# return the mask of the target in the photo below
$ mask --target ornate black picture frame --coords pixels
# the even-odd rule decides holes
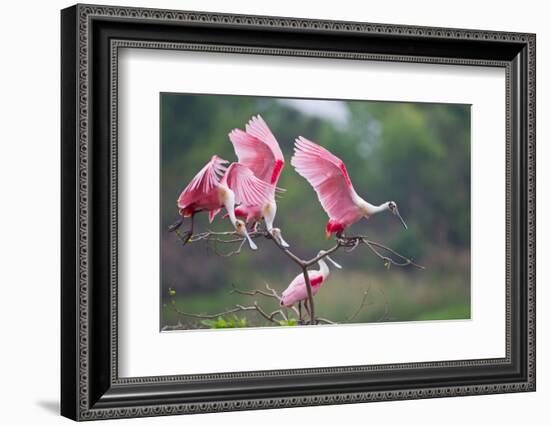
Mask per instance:
[[[535,34],[530,34],[314,20],[85,5],[76,5],[61,12],[62,86],[62,268],[61,303],[62,337],[61,414],[75,420],[84,420],[330,404],[484,394],[535,390]],[[502,67],[506,72],[506,323],[506,354],[505,358],[419,363],[175,376],[119,378],[117,363],[117,127],[117,52],[120,47],[171,49],[369,60]]]

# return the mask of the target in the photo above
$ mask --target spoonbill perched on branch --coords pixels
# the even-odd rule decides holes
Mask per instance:
[[[308,295],[304,274],[301,273],[294,278],[285,291],[283,291],[280,303],[281,306],[292,307],[295,303],[299,303],[301,307],[301,302],[304,301],[306,309],[311,316],[311,314],[307,303]],[[330,270],[324,259],[329,260],[333,265],[339,269],[343,268],[327,255],[317,261],[321,269],[317,270],[309,270],[307,271],[311,287],[312,296],[315,296],[321,287],[321,286],[328,278],[330,274]],[[319,257],[326,253],[323,249],[318,254]]]
[[[238,235],[247,238],[251,249],[256,250],[256,246],[249,236],[244,222],[236,218],[234,210],[236,204],[255,205],[264,203],[273,190],[272,186],[255,177],[252,171],[244,165],[239,163],[232,163],[229,167],[223,166],[229,162],[215,155],[214,155],[208,163],[202,168],[181,193],[177,201],[180,216],[180,220],[170,227],[171,232],[175,230],[182,224],[184,217],[191,217],[190,229],[186,232],[185,243],[193,234],[194,214],[203,211],[209,212],[210,224],[223,206],[226,210],[230,220]]]
[[[389,201],[377,206],[369,203],[360,197],[355,191],[343,161],[324,148],[301,136],[295,140],[295,153],[290,162],[299,174],[306,179],[315,190],[322,206],[329,218],[326,228],[326,236],[327,240],[334,232],[339,238],[347,227],[357,222],[363,217],[367,218],[384,211],[389,211],[398,218],[407,230],[407,226],[399,213],[397,205],[394,201]]]
[[[284,165],[284,157],[277,141],[267,124],[259,114],[251,118],[245,127],[245,131],[238,129],[232,130],[228,135],[240,163],[248,167],[257,178],[268,184],[272,185],[273,189],[266,200],[261,203],[250,205],[242,205],[236,208],[235,214],[240,217],[245,217],[247,223],[251,222],[254,227],[263,216],[268,231],[279,240],[284,248],[290,246],[283,240],[279,228],[273,228],[277,207],[275,198],[276,186]]]

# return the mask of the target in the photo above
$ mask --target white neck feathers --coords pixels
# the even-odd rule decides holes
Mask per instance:
[[[369,203],[366,201],[362,200],[362,203],[360,203],[360,207],[366,217],[368,217],[387,210],[389,209],[389,202],[386,202],[377,206]]]
[[[324,259],[320,259],[318,262],[318,263],[320,267],[320,271],[321,275],[325,278],[330,274],[330,270],[327,264]]]

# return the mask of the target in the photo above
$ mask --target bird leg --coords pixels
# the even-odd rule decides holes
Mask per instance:
[[[341,241],[341,242],[343,246],[351,248],[350,249],[350,251],[354,249],[358,244],[359,242],[359,238],[354,236],[348,237],[347,238],[344,234],[342,230],[336,233],[337,240]]]
[[[194,226],[194,214],[196,213],[192,213],[190,217],[190,228],[182,234],[178,234],[184,246],[188,243],[193,234]],[[181,221],[183,222],[183,217]]]
[[[353,243],[355,237],[346,237],[343,230],[342,230],[335,233],[336,239],[342,242],[346,246]]]
[[[167,227],[169,232],[173,232],[177,230],[183,223],[184,220],[182,216],[180,216],[177,221]]]
[[[306,300],[308,299],[304,300],[304,306],[307,312],[310,319],[312,318],[311,313],[309,307],[308,300]]]
[[[299,320],[300,325],[303,321],[302,314],[302,302],[300,301],[299,300],[298,304]]]

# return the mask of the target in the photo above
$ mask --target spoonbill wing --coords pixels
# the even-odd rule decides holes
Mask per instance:
[[[263,181],[256,177],[250,168],[240,163],[233,163],[228,167],[227,171],[222,179],[235,194],[235,204],[241,203],[248,206],[263,206],[274,190],[274,186]]]
[[[299,273],[289,285],[286,290],[283,291],[281,295],[281,301],[284,306],[290,306],[302,300],[306,300],[308,298],[307,289],[303,275]],[[312,285],[312,294],[316,295],[320,288],[320,285],[323,280],[322,275],[317,271],[308,271],[311,287]]]
[[[229,162],[215,155],[211,159],[195,176],[181,193],[177,202],[178,208],[182,209],[211,194],[212,190],[215,189],[220,182],[220,180],[227,168],[223,165]]]
[[[314,189],[323,208],[332,220],[340,220],[357,211],[357,207],[355,201],[356,194],[343,161],[324,148],[301,136],[295,140],[295,153],[291,160],[291,163],[299,174],[307,180]]]
[[[212,210],[209,211],[209,223],[212,223],[217,214],[219,213],[221,209],[219,208]]]
[[[233,145],[240,163],[245,165],[250,168],[257,177],[265,182],[276,185],[284,165],[284,157],[277,141],[267,124],[259,114],[248,122],[245,127],[246,131],[235,129],[229,133],[229,138]]]

